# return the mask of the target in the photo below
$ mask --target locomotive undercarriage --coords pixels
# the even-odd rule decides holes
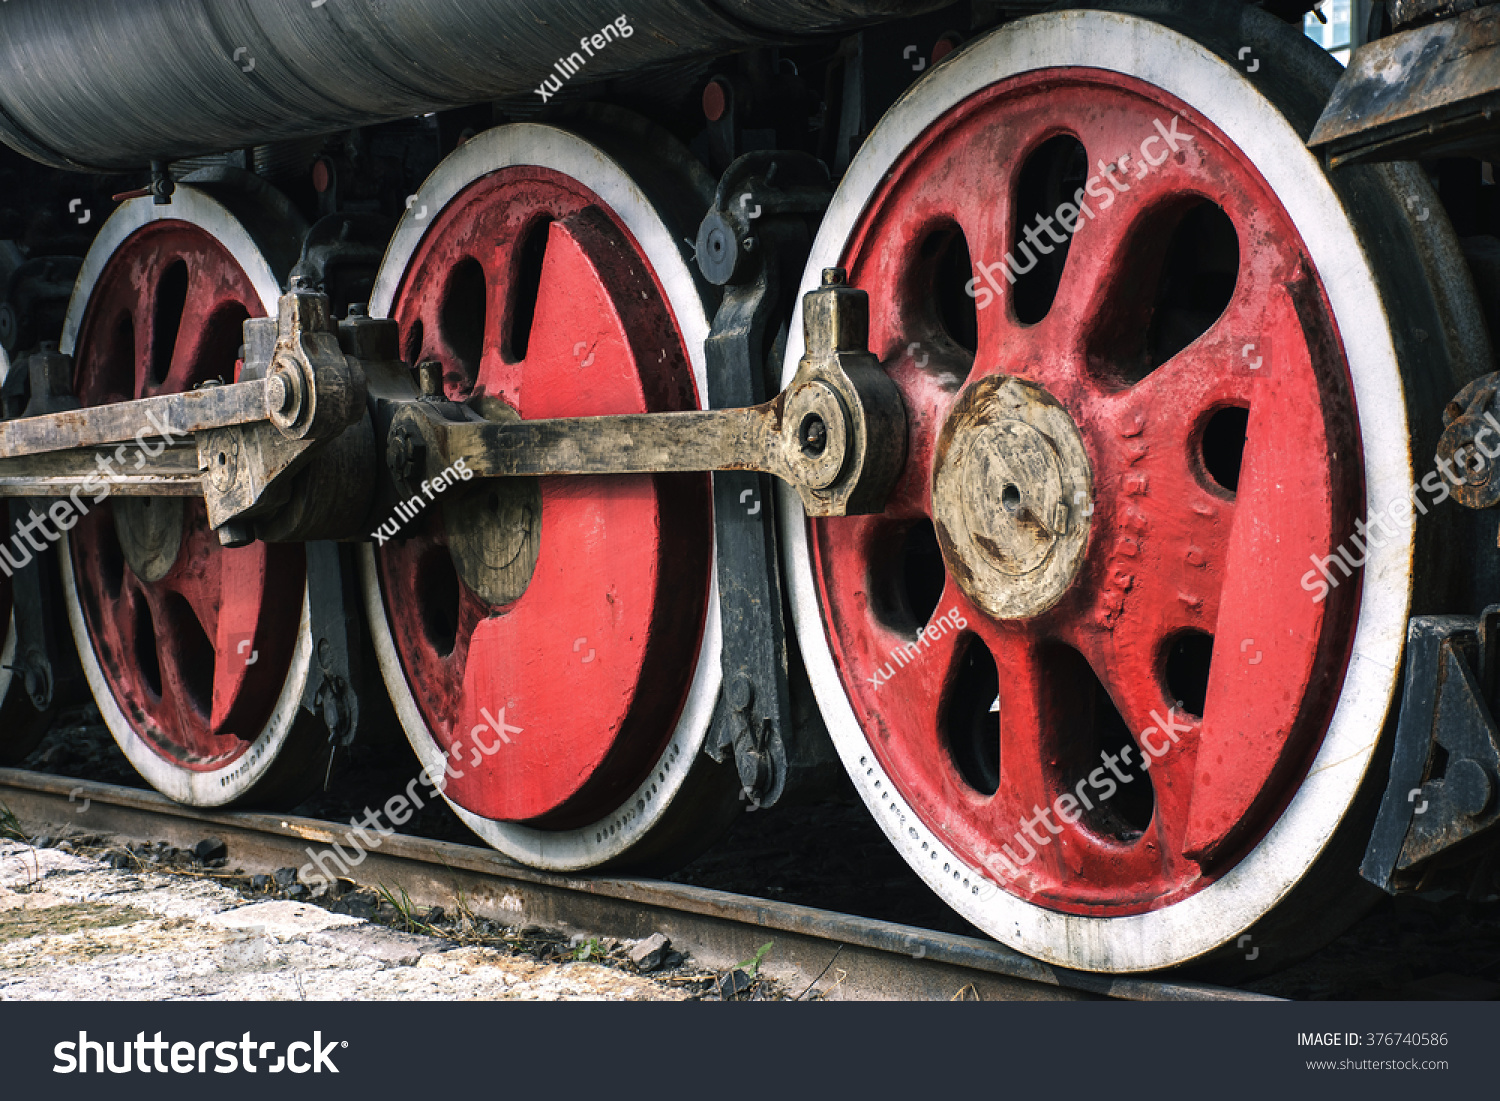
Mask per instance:
[[[692,858],[749,809],[817,795],[836,759],[905,860],[961,915],[1010,946],[1066,967],[1124,973],[1190,964],[1252,969],[1245,943],[1311,951],[1362,913],[1381,888],[1455,882],[1484,893],[1500,763],[1493,670],[1494,515],[1456,505],[1492,505],[1473,442],[1495,391],[1487,243],[1500,228],[1479,106],[1429,105],[1464,136],[1433,169],[1364,155],[1347,126],[1324,164],[1309,146],[1339,71],[1294,25],[1308,5],[1136,1],[1086,7],[979,3],[907,16],[867,4],[866,25],[746,31],[739,54],[708,32],[670,69],[638,23],[555,70],[546,91],[427,89],[402,112],[358,82],[323,114],[346,128],[254,120],[298,58],[253,46],[204,81],[246,81],[240,116],[164,127],[123,109],[119,132],[60,144],[34,87],[6,106],[0,132],[30,156],[115,176],[9,164],[0,485],[14,521],[0,588],[10,623],[0,681],[0,758],[24,757],[60,700],[90,692],[129,760],[166,795],[198,805],[290,804],[329,778],[336,751],[395,722],[458,816],[499,851],[538,868],[662,870]],[[1435,455],[1465,471],[1423,489]],[[1424,155],[1384,129],[1378,149]]]

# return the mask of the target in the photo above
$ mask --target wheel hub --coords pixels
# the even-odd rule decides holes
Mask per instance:
[[[1082,563],[1088,540],[1092,471],[1081,437],[1070,415],[1042,388],[1010,376],[988,376],[968,388],[955,404],[939,437],[933,487],[935,529],[945,562],[966,597],[996,619],[1032,618],[1055,605],[1073,582]]]
[[[177,560],[182,539],[184,523],[184,505],[179,499],[142,497],[123,499],[115,502],[113,510],[116,533],[125,561],[140,580],[147,583],[156,583],[169,575]]]
[[[541,545],[542,497],[539,481],[533,477],[488,480],[471,489],[449,489],[444,493],[443,522],[454,567],[462,583],[494,607],[509,605],[524,595],[534,573]],[[512,422],[521,419],[515,410],[496,399],[486,398],[478,403],[487,420]]]

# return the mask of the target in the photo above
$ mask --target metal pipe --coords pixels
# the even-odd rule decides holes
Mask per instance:
[[[345,129],[437,110],[531,93],[549,76],[564,87],[694,57],[709,57],[755,46],[795,43],[862,24],[940,7],[931,0],[448,0],[52,0],[0,6],[0,141],[39,161],[63,168],[111,171]]]

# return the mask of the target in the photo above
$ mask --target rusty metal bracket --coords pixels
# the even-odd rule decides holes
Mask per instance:
[[[1467,3],[1468,12],[1383,38],[1356,49],[1307,144],[1325,155],[1331,168],[1354,163],[1465,155],[1492,156],[1500,146],[1500,129],[1494,120],[1500,108],[1500,5]],[[1403,22],[1403,9],[1446,7],[1450,11],[1466,5],[1458,3],[1437,4],[1424,1],[1397,4],[1397,23]]]
[[[713,204],[700,225],[695,251],[700,271],[709,282],[725,289],[705,347],[709,406],[719,409],[763,403],[777,389],[779,326],[788,314],[812,239],[812,219],[820,217],[832,194],[824,165],[804,156],[752,153],[735,160],[720,179]],[[790,656],[772,481],[765,473],[720,471],[714,475],[715,563],[722,638],[720,658],[723,686],[703,752],[722,765],[732,754],[745,798],[753,808],[772,805],[782,797],[789,773],[788,758],[796,758],[789,674]]]
[[[1469,383],[1447,405],[1443,413],[1444,430],[1437,447],[1437,461],[1449,480],[1455,500],[1465,507],[1478,510],[1500,505],[1500,470],[1495,461],[1500,455],[1500,421],[1497,417],[1496,395],[1500,390],[1500,374],[1488,374]]]
[[[1500,672],[1500,604],[1486,609],[1478,618],[1459,616],[1415,616],[1409,623],[1405,687],[1388,784],[1360,870],[1361,876],[1390,893],[1415,887],[1423,872],[1441,856],[1446,863],[1473,851],[1500,821],[1500,801],[1495,797],[1500,780],[1500,731],[1494,716]]]

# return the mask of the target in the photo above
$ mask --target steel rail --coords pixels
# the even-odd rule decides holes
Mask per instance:
[[[995,942],[671,882],[628,878],[561,876],[522,867],[490,849],[397,834],[385,838],[347,876],[362,886],[404,890],[416,905],[450,907],[460,894],[473,913],[511,925],[528,924],[633,940],[660,931],[705,967],[727,968],[751,956],[768,939],[776,943],[765,970],[795,992],[808,988],[838,999],[950,1000],[972,994],[983,1000],[1159,1000],[1182,1001],[1271,1000],[1248,992],[1197,984],[1073,972],[1036,961]],[[0,802],[32,833],[106,835],[188,848],[209,834],[227,844],[231,865],[253,875],[304,864],[336,840],[348,850],[348,828],[334,822],[255,812],[213,811],[181,806],[154,792],[11,769],[0,769]]]

